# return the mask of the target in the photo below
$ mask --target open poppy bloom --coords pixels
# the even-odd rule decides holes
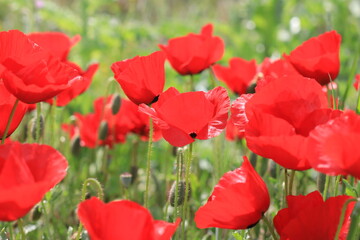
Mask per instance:
[[[44,101],[55,96],[66,89],[70,87],[72,81],[75,81],[81,78],[77,70],[70,66],[61,62],[59,58],[52,55],[47,51],[32,41],[24,34],[17,30],[11,30],[7,32],[0,32],[0,76],[9,92],[22,101],[29,104]]]
[[[298,76],[287,76],[276,79],[272,79],[250,98],[239,97],[232,106],[232,113],[235,118],[234,123],[245,131],[245,136],[249,149],[260,156],[273,159],[277,163],[285,168],[296,170],[305,170],[311,167],[308,162],[307,149],[307,139],[310,131],[318,125],[326,122],[330,119],[339,116],[340,111],[329,109],[326,96],[322,93],[322,87],[314,80]]]
[[[11,135],[16,129],[20,123],[27,110],[28,106],[28,105],[23,103],[19,101],[18,105],[17,106],[8,131],[7,136],[3,136],[5,133],[5,129],[9,119],[10,115],[11,112],[16,101],[16,99],[13,95],[8,92],[2,81],[0,81],[0,135],[0,139],[5,138]]]
[[[12,221],[20,218],[29,212],[34,205],[41,201],[45,194],[65,177],[68,164],[65,158],[58,151],[51,147],[46,145],[32,144],[21,144],[17,142],[11,142],[0,146],[0,221]]]
[[[164,69],[165,55],[162,51],[158,51],[153,53],[148,56],[139,57],[139,56],[129,59],[122,61],[116,62],[112,64],[111,68],[114,73],[114,77],[119,83],[127,96],[130,100],[136,104],[140,104],[142,103],[149,104],[157,101],[158,96],[163,90],[165,82],[165,73]]]
[[[79,78],[75,81],[71,81],[70,84],[71,86],[67,89],[63,91],[56,96],[56,106],[63,106],[67,105],[70,101],[76,97],[81,94],[89,87],[93,77],[98,68],[99,64],[95,63],[90,65],[85,71],[83,70],[76,64],[67,60],[70,50],[75,44],[79,42],[81,38],[79,34],[70,39],[66,34],[59,32],[37,32],[35,33],[31,33],[27,35],[31,40],[46,50],[55,57],[59,58],[61,62],[68,65],[73,68],[77,70],[82,78]],[[47,101],[52,104],[52,99]]]
[[[226,173],[222,176],[205,205],[199,208],[195,215],[195,221],[198,228],[205,228],[214,227],[228,229],[246,229],[255,226],[269,207],[270,203],[270,198],[266,184],[254,169],[246,157],[244,157],[244,161],[241,167],[232,171]]]
[[[219,135],[226,126],[230,104],[230,100],[225,89],[222,87],[217,87],[206,93],[201,91],[195,92],[180,93],[174,88],[170,88],[159,96],[159,101],[154,104],[152,108],[142,103],[139,107],[140,111],[149,115],[162,132],[164,139],[174,146],[181,147],[193,142],[196,139],[205,140]]]
[[[338,117],[331,120],[322,125],[317,126],[309,135],[309,155],[309,162],[313,168],[320,172],[331,175],[351,175],[359,179],[360,179],[360,151],[358,144],[360,141],[360,116],[353,111],[348,110]]]
[[[341,36],[334,30],[309,39],[303,43],[291,52],[289,56],[284,55],[287,60],[295,67],[297,71],[301,73],[303,76],[315,79],[322,85],[324,85],[335,79],[338,75],[340,67],[340,61],[339,56],[341,40]]]
[[[283,59],[278,59],[272,62],[271,62],[269,58],[266,58],[261,65],[261,71],[264,77],[266,77],[270,76],[274,78],[285,76],[300,75],[300,73],[293,67],[291,63]]]
[[[257,73],[257,68],[256,61],[254,60],[247,61],[241,58],[232,58],[229,62],[229,67],[225,67],[218,64],[215,64],[212,68],[215,74],[221,81],[225,82],[228,87],[235,93],[239,95],[244,94],[249,86],[251,82],[255,77]]]
[[[203,26],[200,34],[191,33],[185,36],[173,38],[169,40],[168,45],[158,45],[166,54],[166,56],[172,66],[179,74],[184,75],[191,74],[195,74],[199,73],[207,68],[214,63],[222,58],[224,51],[224,44],[223,40],[219,37],[212,35],[213,31],[213,24],[208,24]]]
[[[276,230],[280,236],[280,240],[301,240],[306,239],[310,240],[329,239],[335,239],[335,236],[338,226],[343,205],[347,200],[353,197],[343,195],[329,198],[324,202],[321,195],[317,190],[305,196],[293,196],[291,195],[287,196],[288,207],[279,211],[273,220]],[[347,206],[343,224],[340,232],[339,239],[345,240],[347,236],[350,224],[350,215],[354,206],[354,201]]]
[[[104,203],[94,196],[93,198],[84,201],[79,204],[78,211],[78,217],[88,232],[92,240],[117,240],[121,239],[136,240],[170,240],[172,235],[174,234],[180,222],[178,218],[175,223],[169,223],[164,221],[154,220],[151,214],[147,209],[136,203],[128,200],[121,200]]]

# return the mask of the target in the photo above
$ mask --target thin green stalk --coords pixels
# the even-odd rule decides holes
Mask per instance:
[[[14,233],[13,224],[14,223],[10,222],[8,224],[9,233],[9,237],[11,237],[8,239],[16,239],[14,237]]]
[[[268,229],[270,232],[274,240],[278,240],[279,239],[277,235],[275,233],[274,227],[271,223],[269,219],[264,215],[262,219],[263,219],[268,228]]]
[[[190,91],[195,91],[194,84],[194,75],[192,74],[190,74],[189,90]]]
[[[296,171],[295,170],[291,170],[290,179],[289,185],[289,189],[288,194],[291,195],[292,195],[292,193],[294,181]]]
[[[335,240],[339,239],[339,237],[344,220],[346,211],[348,206],[351,202],[355,202],[358,200],[354,198],[350,198],[352,199],[348,199],[344,204],[342,208],[340,217],[336,233],[334,238]]]
[[[337,196],[338,192],[338,188],[340,183],[341,177],[341,175],[338,175],[336,178],[335,183],[334,196]]]
[[[37,102],[36,111],[37,109],[36,116],[37,116],[36,121],[36,142],[39,143],[40,143],[41,136],[40,135],[41,131],[40,127],[41,129],[41,102],[39,102],[38,104]]]
[[[19,218],[17,222],[18,224],[18,228],[20,232],[21,236],[21,240],[25,240],[26,239],[26,235],[23,224],[23,220],[21,217],[20,220]]]
[[[144,198],[144,204],[145,208],[148,208],[148,202],[149,186],[151,170],[151,154],[152,150],[153,134],[153,123],[152,118],[149,118],[149,131],[148,148],[147,159],[146,178],[146,184]]]
[[[287,205],[286,197],[288,196],[288,176],[287,169],[284,169],[284,179],[285,187],[284,192],[285,190],[284,201],[284,207],[288,206]]]
[[[330,180],[330,176],[328,175],[326,175],[325,184],[324,190],[323,193],[323,200],[325,201],[327,198],[327,194],[329,187]]]
[[[188,188],[190,187],[190,180],[191,166],[193,150],[193,144],[195,143],[190,143],[189,148],[187,160],[185,166],[186,170],[185,171],[185,196],[183,208],[182,217],[182,221],[183,229],[182,227],[183,232],[182,237],[183,235],[183,239],[186,239],[185,228],[184,228],[186,220],[188,204],[188,197],[189,192]]]
[[[211,83],[210,88],[215,88],[216,84],[215,81],[216,83],[216,77],[212,68],[213,67],[209,67],[210,77],[210,81]]]
[[[360,114],[360,88],[359,88],[357,100],[356,113],[359,114]]]
[[[183,155],[183,151],[181,148],[181,150],[179,149],[177,153],[177,157],[176,162],[177,166],[176,179],[175,198],[174,207],[175,211],[175,215],[174,219],[177,219],[179,216],[179,208],[178,204],[179,198],[179,186],[182,169],[182,165],[181,167]]]
[[[108,177],[107,164],[108,166],[108,158],[109,148],[108,146],[104,146],[104,149],[102,159],[102,167],[101,165],[103,176],[103,184],[105,185],[107,181]]]
[[[83,184],[82,189],[81,201],[84,201],[86,197],[87,191],[87,187],[88,185],[92,185],[96,188],[98,197],[102,202],[103,200],[104,194],[100,183],[97,179],[93,178],[89,178],[85,180]],[[76,240],[79,240],[81,235],[83,225],[82,227],[82,225],[80,221],[77,231],[77,233]]]
[[[12,119],[15,113],[17,106],[19,102],[19,101],[17,98],[16,100],[11,111],[7,124],[5,128],[4,135],[3,133],[1,144],[4,144],[12,121]]]
[[[358,197],[358,201],[355,206],[351,214],[351,221],[350,228],[348,233],[347,240],[356,240],[360,239],[360,229],[359,225],[360,215],[360,206],[359,202],[360,200]]]

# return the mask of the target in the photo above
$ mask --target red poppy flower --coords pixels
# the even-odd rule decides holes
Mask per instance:
[[[327,108],[327,97],[323,94],[321,86],[316,81],[299,76],[293,76],[291,77],[283,77],[270,81],[265,85],[249,99],[238,98],[233,105],[232,112],[238,120],[233,121],[245,130],[245,136],[249,149],[255,153],[264,157],[272,159],[283,167],[296,170],[303,170],[311,168],[308,162],[306,143],[309,132],[318,125],[326,122],[330,119],[339,115],[341,111],[335,111]],[[244,114],[244,108],[240,108],[245,105],[245,117]],[[239,104],[235,103],[239,100]]]
[[[150,212],[147,209],[136,203],[128,200],[123,200],[113,201],[107,204],[94,197],[90,199],[82,202],[78,206],[78,217],[88,232],[92,240],[117,240],[121,239],[136,240],[170,240],[171,237],[175,232],[181,220],[177,219],[175,223],[170,223],[162,221],[158,221],[153,219]]]
[[[28,34],[28,37],[34,42],[46,50],[52,55],[60,59],[62,63],[64,63],[77,70],[82,77],[70,83],[71,86],[57,95],[56,106],[65,106],[73,99],[84,92],[89,86],[91,82],[94,75],[98,68],[98,64],[97,63],[90,65],[86,71],[84,71],[76,64],[67,60],[68,55],[71,48],[82,38],[78,35],[74,36],[73,38],[69,38],[66,34],[59,32],[40,32]],[[47,101],[52,105],[52,99]]]
[[[340,67],[339,52],[340,52],[341,36],[335,31],[331,31],[320,35],[316,37],[311,38],[291,52],[289,56],[284,55],[287,60],[291,62],[298,72],[300,72],[303,76],[316,79],[321,85],[325,85],[336,78],[339,72]]]
[[[347,175],[349,174],[359,179],[360,179],[360,151],[358,145],[360,141],[360,117],[354,111],[346,111],[340,116],[325,123],[325,124],[317,126],[309,135],[309,155],[309,160],[312,167],[317,170],[323,173],[333,175]]]
[[[279,59],[272,62],[267,58],[266,58],[263,63],[261,68],[261,72],[262,72],[264,77],[268,77],[270,76],[274,78],[285,76],[300,75],[300,73],[293,67],[291,63],[283,59]]]
[[[172,66],[179,74],[183,75],[192,74],[196,74],[204,70],[214,63],[222,58],[224,51],[224,43],[221,38],[216,36],[212,36],[213,28],[213,24],[208,24],[203,26],[200,34],[191,33],[185,36],[170,39],[168,45],[158,45],[166,54],[167,58]]]
[[[230,118],[227,123],[226,130],[226,139],[230,141],[233,141],[244,138],[245,134],[242,130],[241,132],[240,129],[234,124],[233,119]]]
[[[46,145],[32,144],[21,144],[17,142],[13,142],[0,145],[0,221],[12,221],[22,217],[36,204],[42,199],[45,194],[65,177],[68,164],[65,158],[57,151],[51,147]]]
[[[6,126],[8,122],[10,115],[11,112],[16,101],[16,99],[13,95],[8,92],[2,81],[0,81],[0,135],[0,139],[2,139],[5,131]],[[15,111],[15,113],[13,117],[6,137],[10,136],[16,129],[20,123],[27,110],[28,106],[28,105],[21,102],[19,102]]]
[[[331,197],[324,202],[321,195],[317,190],[305,196],[287,196],[288,207],[279,211],[273,220],[276,230],[279,234],[281,240],[285,240],[289,239],[294,240],[301,240],[306,239],[310,240],[329,239],[334,239],[337,229],[343,205],[347,200],[353,197],[343,195],[341,196]],[[339,237],[340,240],[345,240],[350,226],[350,215],[354,206],[354,203],[350,203],[347,208],[344,220]]]
[[[241,167],[232,171],[225,173],[221,178],[219,182],[215,187],[213,192],[205,205],[199,208],[195,215],[195,221],[198,228],[204,228],[215,227],[229,229],[244,229],[252,227],[260,220],[269,207],[270,203],[270,197],[265,183],[262,179],[256,172],[246,157],[244,157],[244,161]]]
[[[112,71],[114,72],[115,78],[118,81],[128,98],[136,104],[140,104],[143,103],[148,104],[152,103],[156,101],[159,95],[163,90],[165,82],[165,74],[164,69],[165,55],[162,51],[158,51],[153,53],[148,56],[140,57],[138,56],[134,58],[118,62],[113,63],[111,67]]]
[[[68,37],[66,34],[59,32],[35,32],[27,35],[29,38],[31,40],[52,54],[53,56],[58,58],[63,62],[67,61],[67,58],[71,48],[72,47],[78,42],[79,42],[81,38],[80,35],[77,35],[72,38]]]
[[[126,99],[121,99],[121,107],[119,113],[116,114],[116,129],[128,129],[129,132],[136,134],[140,136],[142,140],[147,141],[149,136],[149,122],[150,117],[146,114],[138,110],[138,105]],[[155,124],[153,134],[153,141],[157,141],[162,137],[160,129]]]
[[[82,115],[78,113],[74,113],[77,120],[77,128],[78,126],[81,141],[81,145],[86,147],[93,148],[99,145],[107,145],[112,147],[114,143],[120,142],[124,142],[129,129],[124,126],[121,128],[117,128],[117,116],[112,114],[112,113],[110,104],[113,96],[110,96],[106,98],[101,97],[95,100],[94,103],[94,112],[86,115]],[[101,125],[102,121],[106,123],[107,127],[108,128],[103,131],[108,130],[103,134],[105,135],[104,139],[100,140],[99,135]]]
[[[3,80],[5,85],[9,92],[25,103],[35,103],[46,100],[53,97],[70,86],[71,81],[75,81],[80,77],[77,70],[66,64],[60,62],[58,58],[53,56],[48,52],[32,41],[24,34],[17,30],[12,30],[7,32],[0,32],[0,75]]]
[[[256,61],[254,60],[247,61],[243,59],[239,58],[232,58],[229,62],[229,67],[224,67],[218,64],[214,65],[212,68],[216,76],[221,80],[226,83],[229,88],[235,93],[239,95],[246,93],[246,91],[251,82],[255,77],[257,73],[257,68]]]
[[[175,88],[171,88],[159,96],[159,101],[151,108],[144,104],[139,105],[139,110],[147,114],[153,118],[155,124],[161,129],[164,139],[174,146],[181,147],[193,142],[196,139],[205,140],[219,135],[226,126],[228,115],[228,110],[230,106],[230,100],[225,89],[222,87],[218,87],[206,93],[201,91],[197,92],[189,92],[180,94]]]

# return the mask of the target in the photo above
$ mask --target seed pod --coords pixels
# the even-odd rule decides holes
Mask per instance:
[[[120,180],[122,184],[125,188],[129,188],[132,182],[132,174],[127,172],[123,173],[120,176]]]
[[[108,130],[108,124],[107,122],[103,120],[100,125],[98,138],[100,139],[98,140],[105,140],[107,136]]]
[[[79,153],[81,148],[80,141],[81,143],[80,136],[75,136],[71,141],[71,153],[75,156],[77,156]]]
[[[177,204],[177,206],[181,206],[184,202],[186,193],[185,181],[180,181],[178,185]],[[172,185],[169,194],[169,201],[171,206],[173,207],[175,206],[176,190],[176,180]],[[187,200],[189,200],[191,195],[191,187],[189,183],[188,186]]]
[[[41,133],[38,135],[43,136],[44,128],[44,118],[42,114],[40,114],[40,123],[38,126],[38,117],[37,116],[32,119],[31,122],[31,130],[30,128],[32,138],[36,141],[39,137],[37,136],[38,132]],[[38,131],[38,127],[39,125],[40,126],[40,130]]]
[[[119,112],[121,105],[121,98],[119,94],[115,94],[112,99],[111,106],[111,110],[113,115],[117,114]]]

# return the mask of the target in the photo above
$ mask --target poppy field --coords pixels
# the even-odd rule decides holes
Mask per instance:
[[[0,1],[0,239],[95,240],[245,240],[249,239],[300,240],[360,239],[360,60],[360,2],[353,0],[296,1],[260,0],[229,1],[123,0],[79,1],[62,0]]]

